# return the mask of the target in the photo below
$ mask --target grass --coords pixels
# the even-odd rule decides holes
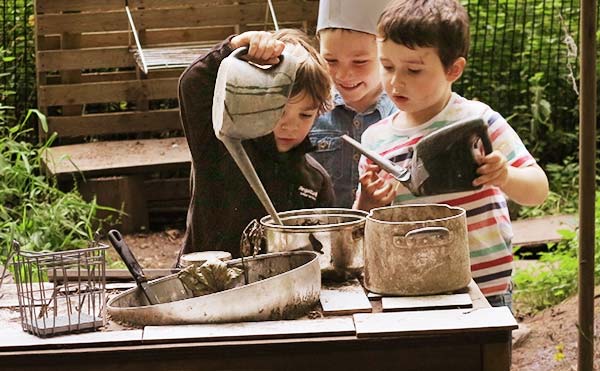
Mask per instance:
[[[52,144],[54,136],[50,137],[48,141],[40,145],[34,145],[25,139],[31,129],[24,129],[26,123],[34,114],[40,121],[43,129],[47,130],[45,118],[38,110],[30,110],[25,118],[20,124],[9,126],[11,107],[0,106],[0,261],[5,262],[14,240],[19,242],[23,250],[36,251],[57,251],[89,247],[96,233],[101,228],[102,222],[96,216],[98,209],[111,210],[100,206],[93,200],[89,202],[85,201],[77,190],[66,192],[59,190],[54,179],[45,177],[40,170],[43,150]]]

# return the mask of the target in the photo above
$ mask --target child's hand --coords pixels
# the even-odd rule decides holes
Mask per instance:
[[[479,161],[479,165],[477,172],[480,176],[473,181],[473,185],[476,186],[484,185],[495,186],[501,188],[505,186],[509,178],[508,163],[506,157],[499,151],[496,150],[486,156],[482,157]]]
[[[367,211],[377,207],[387,206],[393,201],[396,195],[396,192],[393,186],[378,175],[381,170],[377,165],[372,164],[367,166],[365,173],[359,178],[361,185],[361,190],[358,202],[356,206],[358,208]]]
[[[248,46],[249,48],[246,58],[248,60],[258,64],[277,64],[279,61],[279,57],[282,53],[286,45],[282,41],[274,39],[272,34],[270,32],[262,31],[248,31],[236,36],[231,40],[231,44],[235,49],[244,46]]]

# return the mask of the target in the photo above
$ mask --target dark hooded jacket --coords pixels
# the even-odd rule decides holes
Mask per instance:
[[[219,65],[233,50],[230,43],[230,37],[196,60],[184,71],[179,81],[179,99],[182,124],[192,156],[191,197],[187,219],[187,227],[181,254],[209,250],[220,250],[230,252],[235,258],[240,255],[240,238],[244,229],[249,222],[268,214],[223,144],[215,137],[212,121],[212,107],[214,87]],[[278,153],[273,134],[242,142],[277,212],[305,208],[330,207],[335,202],[331,179],[323,167],[307,154],[314,149],[307,137],[300,145],[285,153]]]

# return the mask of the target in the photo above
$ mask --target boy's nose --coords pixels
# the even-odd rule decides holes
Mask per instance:
[[[392,78],[391,82],[391,86],[392,86],[394,90],[397,89],[402,88],[405,86],[405,82],[404,81],[399,74],[395,74]]]
[[[349,68],[345,68],[344,67],[340,68],[337,68],[334,75],[335,79],[339,81],[340,80],[342,81],[346,80],[352,76],[351,71]]]
[[[290,119],[289,114],[288,114],[284,111],[283,115],[279,121],[279,126],[282,130],[287,131],[291,131],[295,129],[295,125],[293,124],[293,120]]]

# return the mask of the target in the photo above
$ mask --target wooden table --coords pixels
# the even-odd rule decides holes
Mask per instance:
[[[232,324],[177,326],[148,326],[143,329],[95,332],[41,339],[23,332],[13,317],[9,326],[4,326],[7,315],[0,315],[0,369],[5,370],[187,370],[468,370],[510,370],[511,332],[518,325],[507,308],[491,308],[473,281],[467,290],[473,301],[473,308],[383,313],[375,301],[373,312],[323,318]]]

